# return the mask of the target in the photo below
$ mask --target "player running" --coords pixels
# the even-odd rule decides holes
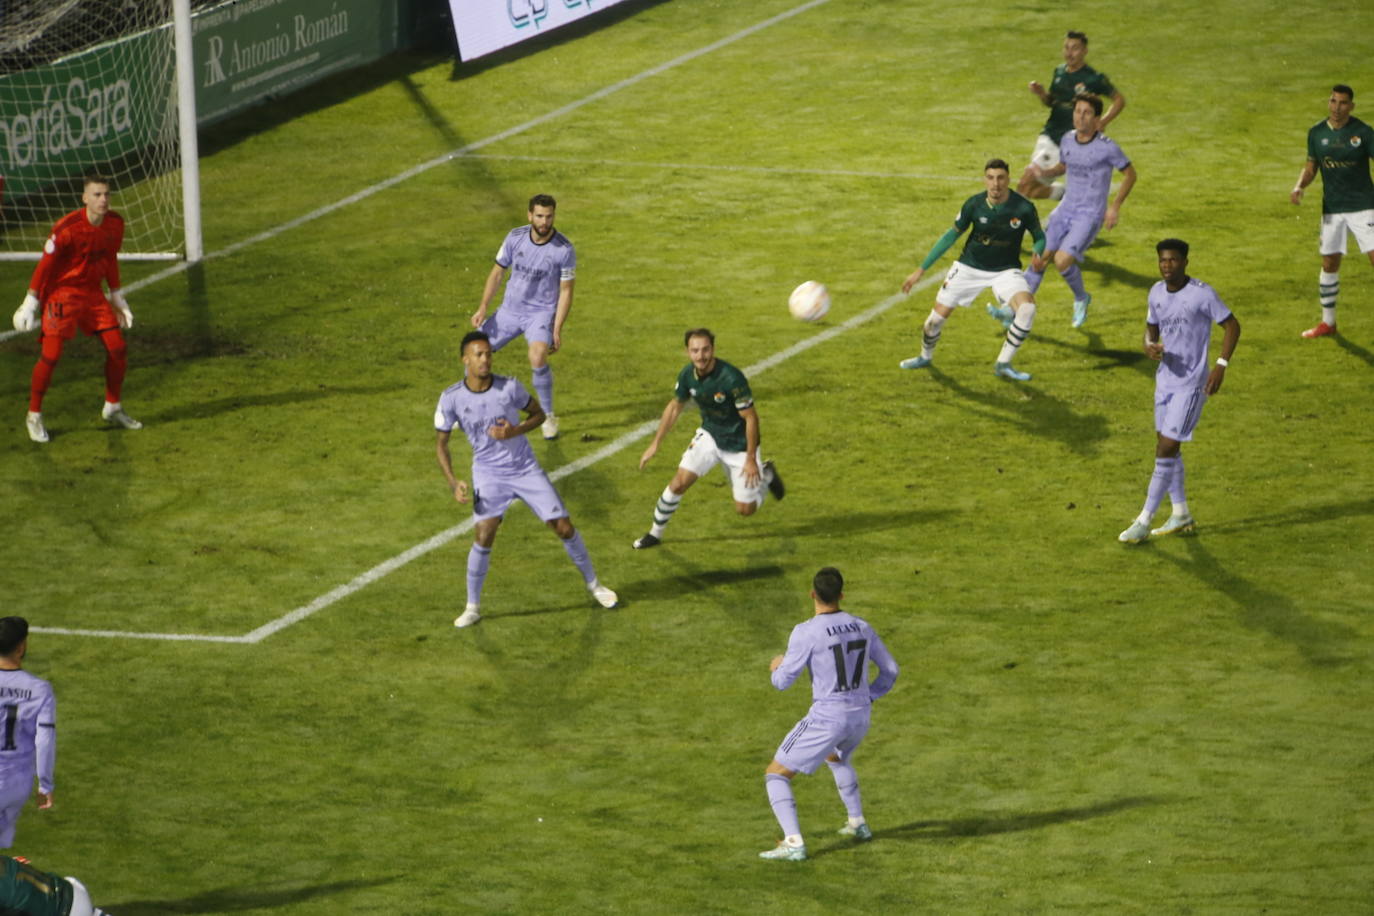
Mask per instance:
[[[659,545],[669,522],[680,505],[683,495],[699,478],[721,463],[730,479],[736,512],[743,517],[753,515],[764,503],[764,487],[779,501],[785,496],[784,484],[771,461],[762,461],[758,415],[748,381],[739,369],[715,356],[713,332],[705,328],[690,329],[683,336],[689,362],[678,375],[674,391],[661,416],[655,436],[640,458],[639,467],[642,471],[657,452],[663,439],[675,424],[690,399],[698,405],[702,422],[681,458],[676,473],[658,499],[649,532],[632,542],[635,549],[647,549]]]
[[[1082,31],[1068,31],[1063,42],[1064,63],[1056,68],[1048,88],[1037,81],[1030,81],[1029,89],[1051,112],[1036,141],[1031,159],[1018,183],[1017,191],[1029,199],[1060,198],[1064,192],[1063,182],[1052,183],[1046,173],[1059,163],[1061,138],[1074,127],[1072,114],[1075,98],[1087,94],[1112,98],[1112,103],[1099,125],[1104,128],[1119,115],[1125,105],[1125,98],[1104,74],[1100,73],[1084,63],[1089,40]]]
[[[1092,298],[1084,286],[1080,265],[1103,225],[1109,230],[1117,225],[1121,208],[1137,179],[1137,174],[1129,159],[1116,143],[1101,133],[1102,100],[1095,96],[1083,96],[1076,100],[1074,107],[1074,131],[1065,134],[1060,143],[1060,162],[1045,173],[1049,178],[1067,173],[1068,183],[1062,201],[1050,215],[1046,228],[1045,253],[1031,257],[1031,268],[1024,273],[1028,287],[1033,294],[1038,291],[1047,263],[1053,263],[1074,294],[1072,327],[1078,328],[1085,323]],[[1007,326],[1013,317],[1009,308],[989,306],[988,312]],[[1114,200],[1108,205],[1113,169],[1120,170],[1123,177]]]
[[[965,200],[952,226],[936,242],[920,266],[902,283],[902,293],[909,293],[933,264],[950,248],[961,233],[973,227],[962,253],[946,274],[932,310],[923,326],[923,346],[921,355],[900,361],[900,368],[912,370],[930,367],[946,319],[958,308],[966,307],[985,289],[990,287],[999,302],[1008,305],[1013,315],[993,370],[997,375],[1015,381],[1028,381],[1032,375],[1015,369],[1011,361],[1031,331],[1037,307],[1021,269],[1020,252],[1025,233],[1031,233],[1036,255],[1043,251],[1045,239],[1034,204],[1009,189],[1009,167],[1003,159],[991,159],[984,166],[983,178],[986,190]]]

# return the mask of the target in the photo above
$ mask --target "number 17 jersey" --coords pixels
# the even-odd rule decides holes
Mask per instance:
[[[810,669],[814,709],[834,712],[867,711],[872,701],[886,694],[892,687],[898,673],[898,665],[877,633],[868,622],[843,610],[818,614],[793,628],[782,663],[772,674],[772,682],[780,691],[791,685],[804,669]],[[869,661],[880,669],[876,681],[869,682]]]

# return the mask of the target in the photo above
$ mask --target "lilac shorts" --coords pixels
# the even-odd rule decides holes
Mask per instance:
[[[775,752],[774,759],[791,771],[812,774],[829,755],[835,754],[842,760],[847,759],[863,740],[869,727],[870,719],[867,713],[833,717],[816,715],[814,711],[797,723]]]
[[[493,353],[498,351],[515,338],[523,334],[528,342],[552,343],[552,328],[555,315],[554,311],[529,312],[503,306],[486,318],[481,327],[481,331],[489,336]]]
[[[1049,217],[1046,227],[1045,252],[1066,251],[1072,254],[1077,261],[1082,261],[1085,253],[1095,240],[1100,230],[1104,216],[1100,214],[1094,217],[1072,213],[1066,213],[1058,207]]]
[[[1191,391],[1157,391],[1155,398],[1155,423],[1157,432],[1168,438],[1178,442],[1191,442],[1192,435],[1200,419],[1201,412],[1207,398],[1202,388]]]
[[[546,522],[569,516],[555,488],[543,471],[534,471],[515,478],[494,477],[480,478],[474,473],[474,518],[479,521],[504,515],[512,502],[516,499],[522,500],[541,521]]]

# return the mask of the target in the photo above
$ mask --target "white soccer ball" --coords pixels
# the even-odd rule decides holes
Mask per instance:
[[[830,298],[826,285],[813,281],[806,281],[794,289],[789,298],[789,311],[794,318],[804,321],[816,321],[827,315],[830,305]]]

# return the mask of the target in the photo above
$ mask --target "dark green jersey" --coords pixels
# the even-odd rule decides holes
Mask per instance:
[[[60,875],[42,872],[7,856],[0,856],[0,916],[69,916],[72,903],[72,885]]]
[[[1331,128],[1325,119],[1309,130],[1307,143],[1309,159],[1319,167],[1323,185],[1323,213],[1344,213],[1374,209],[1374,185],[1371,181],[1370,168],[1371,147],[1374,147],[1374,129],[1360,119],[1352,117],[1338,130]]]
[[[964,203],[954,223],[955,231],[972,230],[958,261],[981,270],[998,271],[1021,267],[1020,254],[1023,237],[1028,231],[1036,241],[1044,237],[1036,208],[1029,200],[1014,191],[1010,191],[1008,199],[996,207],[989,206],[986,193],[975,194]]]
[[[1086,64],[1073,72],[1067,71],[1067,63],[1057,66],[1047,91],[1050,98],[1050,116],[1041,132],[1057,144],[1064,134],[1073,129],[1073,115],[1074,99],[1081,94],[1099,95],[1107,101],[1117,94],[1116,89],[1105,74],[1100,73]]]
[[[752,394],[747,379],[741,371],[732,365],[717,358],[714,368],[703,378],[698,378],[694,366],[689,363],[678,375],[674,396],[680,401],[694,400],[700,410],[702,420],[701,425],[715,440],[718,447],[726,451],[741,452],[746,451],[745,423],[739,412],[753,405]]]

